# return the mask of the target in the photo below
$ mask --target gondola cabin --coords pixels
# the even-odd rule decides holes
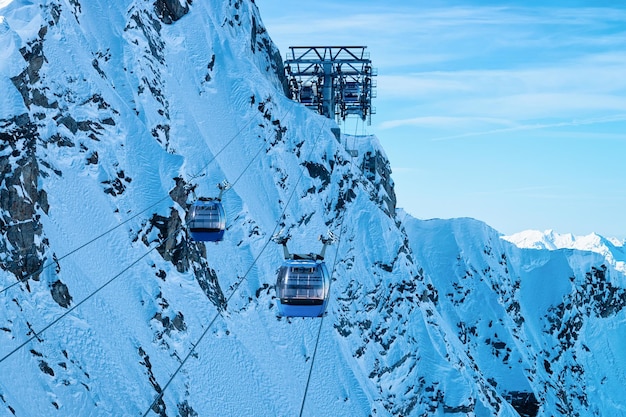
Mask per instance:
[[[208,241],[217,242],[223,240],[226,224],[226,219],[224,210],[222,204],[219,200],[198,200],[192,206],[188,222],[189,229],[192,239],[198,241]]]
[[[287,259],[279,269],[276,286],[279,315],[287,317],[319,317],[324,314],[329,298],[330,277],[324,262],[318,259]]]
[[[360,84],[356,82],[350,82],[346,83],[344,87],[344,101],[349,102],[358,102],[360,97]]]
[[[300,102],[305,104],[309,104],[313,103],[314,99],[314,94],[313,87],[310,85],[304,85],[301,87],[300,94]]]

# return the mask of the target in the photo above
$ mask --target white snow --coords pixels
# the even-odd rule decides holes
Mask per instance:
[[[53,284],[63,281],[72,297],[71,308],[85,301],[20,350],[0,361],[0,415],[100,416],[157,415],[147,409],[162,388],[166,415],[233,416],[293,416],[299,413],[319,327],[321,334],[303,414],[307,416],[452,416],[519,415],[504,397],[512,391],[535,393],[542,403],[541,416],[559,415],[560,388],[573,395],[584,388],[591,407],[579,407],[583,416],[626,408],[620,390],[625,381],[626,365],[618,353],[625,336],[623,309],[608,315],[586,314],[571,352],[555,360],[561,329],[549,330],[559,305],[585,288],[586,273],[608,261],[607,281],[616,286],[623,281],[624,246],[600,237],[586,239],[529,235],[515,244],[542,245],[537,251],[516,247],[485,224],[472,219],[417,220],[400,211],[389,214],[380,175],[365,176],[360,163],[367,152],[385,153],[375,136],[342,136],[339,142],[331,131],[336,124],[287,99],[264,48],[270,44],[254,2],[193,2],[189,13],[171,26],[158,22],[151,2],[96,0],[87,2],[1,2],[0,7],[0,120],[27,113],[37,132],[36,155],[40,170],[39,187],[46,192],[50,210],[36,212],[43,231],[34,242],[47,242],[46,267],[39,279],[4,290],[17,280],[3,268],[0,281],[0,359],[68,311],[50,297]],[[327,252],[326,263],[333,272],[332,295],[325,319],[276,318],[275,273],[282,261],[282,248],[269,240],[275,232],[289,233],[291,252],[316,252],[322,247],[317,237],[330,231],[341,238]],[[195,188],[195,197],[218,195],[216,184],[226,179],[234,186],[222,196],[229,224],[223,243],[200,244],[187,240],[184,230],[167,244],[179,243],[188,268],[178,267],[153,250],[162,233],[148,224],[153,215],[184,217],[185,207],[169,197],[178,177]],[[42,26],[48,27],[41,44],[45,60],[31,89],[40,89],[54,106],[27,108],[11,79],[28,67],[19,50],[38,38]],[[213,272],[228,304],[224,310],[214,304],[220,292],[202,287],[198,278]],[[3,230],[3,266],[15,251]],[[563,312],[562,322],[576,319],[576,307]],[[2,152],[13,169],[23,158]],[[74,130],[61,122],[70,116],[79,127]],[[553,374],[544,368],[544,359],[554,360]],[[193,348],[193,354],[174,378],[170,379]],[[252,43],[252,18],[257,24],[256,43]],[[584,375],[573,374],[574,364],[584,366]],[[72,146],[54,141],[67,138]],[[171,325],[182,317],[183,327]]]
[[[21,45],[21,41],[18,35],[12,31],[6,19],[0,15],[0,74],[4,74],[0,79],[0,91],[3,91],[0,95],[0,115],[18,115],[26,112],[26,108],[19,92],[14,86],[10,78],[18,75],[26,66],[26,65],[19,52]]]
[[[613,238],[606,238],[597,234],[593,233],[583,236],[575,236],[572,234],[561,234],[551,230],[540,231],[534,230],[529,230],[506,236],[502,236],[502,239],[509,241],[517,246],[521,248],[528,248],[554,250],[563,249],[572,249],[595,252],[603,255],[609,263],[622,272],[626,272],[626,242]]]

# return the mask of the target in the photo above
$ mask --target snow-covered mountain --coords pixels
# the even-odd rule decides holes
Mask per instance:
[[[518,247],[527,248],[555,250],[558,249],[574,249],[582,251],[589,251],[602,254],[615,268],[626,273],[626,242],[613,238],[607,238],[594,233],[584,236],[575,236],[571,234],[561,234],[551,230],[542,231],[528,230],[508,236],[501,237],[513,243]]]
[[[336,124],[285,98],[282,62],[253,1],[195,2],[175,0],[140,1],[12,0],[0,9],[0,416],[409,416],[626,415],[626,404],[621,391],[626,380],[624,288],[623,246],[605,244],[608,252],[573,249],[521,249],[484,224],[472,219],[418,220],[396,209],[389,162],[375,137],[336,136]],[[321,247],[318,237],[330,231],[338,238],[325,257],[332,274],[331,300],[324,319],[277,318],[274,284],[283,251],[270,237],[289,234],[291,250],[316,253]],[[192,241],[185,226],[186,212],[197,197],[215,197],[223,179],[233,185],[222,197],[229,221],[225,239],[216,245]]]
[[[497,232],[480,222],[470,219],[420,221],[405,215],[399,215],[409,237],[414,254],[432,280],[440,294],[438,308],[447,323],[457,326],[458,336],[468,354],[499,394],[529,401],[537,415],[623,415],[624,405],[620,392],[624,379],[625,358],[620,350],[626,336],[626,329],[623,324],[626,295],[623,272],[616,270],[606,257],[597,253],[569,249],[543,250],[518,248],[502,238]]]

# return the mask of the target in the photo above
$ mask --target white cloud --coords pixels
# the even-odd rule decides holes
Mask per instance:
[[[378,93],[386,98],[402,98],[400,97],[413,98],[429,95],[436,93],[438,94],[443,92],[447,93],[466,92],[471,90],[471,86],[463,78],[455,76],[438,76],[435,74],[407,74],[403,75],[378,75]]]
[[[380,127],[386,129],[406,125],[434,127],[438,124],[447,130],[458,127],[469,128],[482,124],[483,128],[489,130],[495,125],[511,127],[516,124],[527,125],[531,120],[542,126],[546,121],[555,122],[570,121],[574,119],[585,120],[595,120],[600,117],[612,117],[626,113],[626,78],[623,74],[626,67],[626,57],[619,54],[600,54],[580,57],[576,60],[520,70],[514,69],[430,72],[388,76],[379,76],[377,100],[390,107],[395,102],[403,106],[402,119],[381,120]]]
[[[330,2],[303,6],[305,11],[271,23],[271,37],[282,39],[283,46],[309,44],[367,44],[375,67],[379,67],[377,94],[374,105],[379,109],[377,120],[379,129],[391,129],[406,126],[425,128],[435,136],[438,128],[442,139],[480,135],[495,132],[549,128],[601,123],[600,118],[626,114],[626,32],[623,28],[626,10],[606,7],[579,8],[541,7],[431,7],[425,3],[399,2],[381,5],[377,2]],[[380,109],[392,117],[382,121]],[[273,0],[257,0],[261,3],[281,4]]]
[[[519,131],[526,131],[547,129],[567,127],[576,126],[591,125],[626,121],[626,114],[619,114],[621,115],[616,115],[599,118],[585,119],[577,119],[568,121],[549,123],[522,124],[507,128],[496,129],[476,131],[457,134],[432,138],[429,140],[437,141],[458,139],[496,134],[507,133]],[[595,136],[591,137],[595,141]]]
[[[623,92],[626,88],[626,78],[623,73],[626,66],[626,53],[620,54],[610,54],[586,55],[563,62],[529,62],[525,68],[469,70],[455,70],[416,72],[394,75],[379,75],[378,80],[379,93],[395,97],[403,96],[412,97],[437,93],[462,93],[473,92],[489,95],[534,92],[574,91],[595,93],[604,92]]]
[[[503,119],[492,118],[470,117],[431,116],[418,117],[407,119],[390,120],[380,123],[379,129],[391,129],[404,126],[412,126],[430,128],[440,128],[444,127],[448,128],[461,129],[484,127],[485,125],[500,126],[508,126],[508,128],[513,128],[511,121]]]

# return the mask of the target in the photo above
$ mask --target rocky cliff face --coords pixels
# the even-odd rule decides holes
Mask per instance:
[[[41,117],[40,112],[32,119],[28,113],[17,112],[0,115],[0,208],[2,209],[0,250],[2,254],[2,268],[14,274],[17,279],[27,281],[31,279],[38,280],[45,257],[47,242],[43,234],[40,216],[48,212],[47,194],[40,186],[40,162],[37,157],[37,146],[41,141],[37,127],[37,122]],[[47,31],[45,26],[39,29],[36,37],[16,51],[12,59],[19,59],[20,63],[14,66],[20,72],[9,79],[21,96],[26,107],[37,106],[48,108],[53,107],[42,93],[39,71],[44,63],[42,43]],[[7,33],[7,24],[3,24],[2,32]]]
[[[9,119],[0,120],[0,181],[0,207],[2,215],[0,219],[1,232],[0,247],[2,269],[10,272],[19,280],[26,281],[30,279],[38,280],[45,257],[47,242],[43,234],[40,217],[48,212],[47,193],[39,187],[39,163],[36,156],[37,130],[25,114]]]
[[[624,275],[608,263],[613,257],[562,249],[551,251],[518,248],[501,239],[496,232],[477,222],[467,219],[452,221],[435,220],[423,221],[401,216],[408,233],[414,255],[422,260],[425,273],[430,276],[440,295],[437,308],[448,323],[455,326],[458,338],[471,361],[482,373],[499,397],[513,406],[520,415],[594,415],[602,412],[599,404],[607,402],[608,393],[619,389],[615,384],[621,371],[597,368],[591,356],[615,356],[614,339],[621,340],[625,330],[611,330],[624,316]],[[597,389],[603,384],[604,391]]]

